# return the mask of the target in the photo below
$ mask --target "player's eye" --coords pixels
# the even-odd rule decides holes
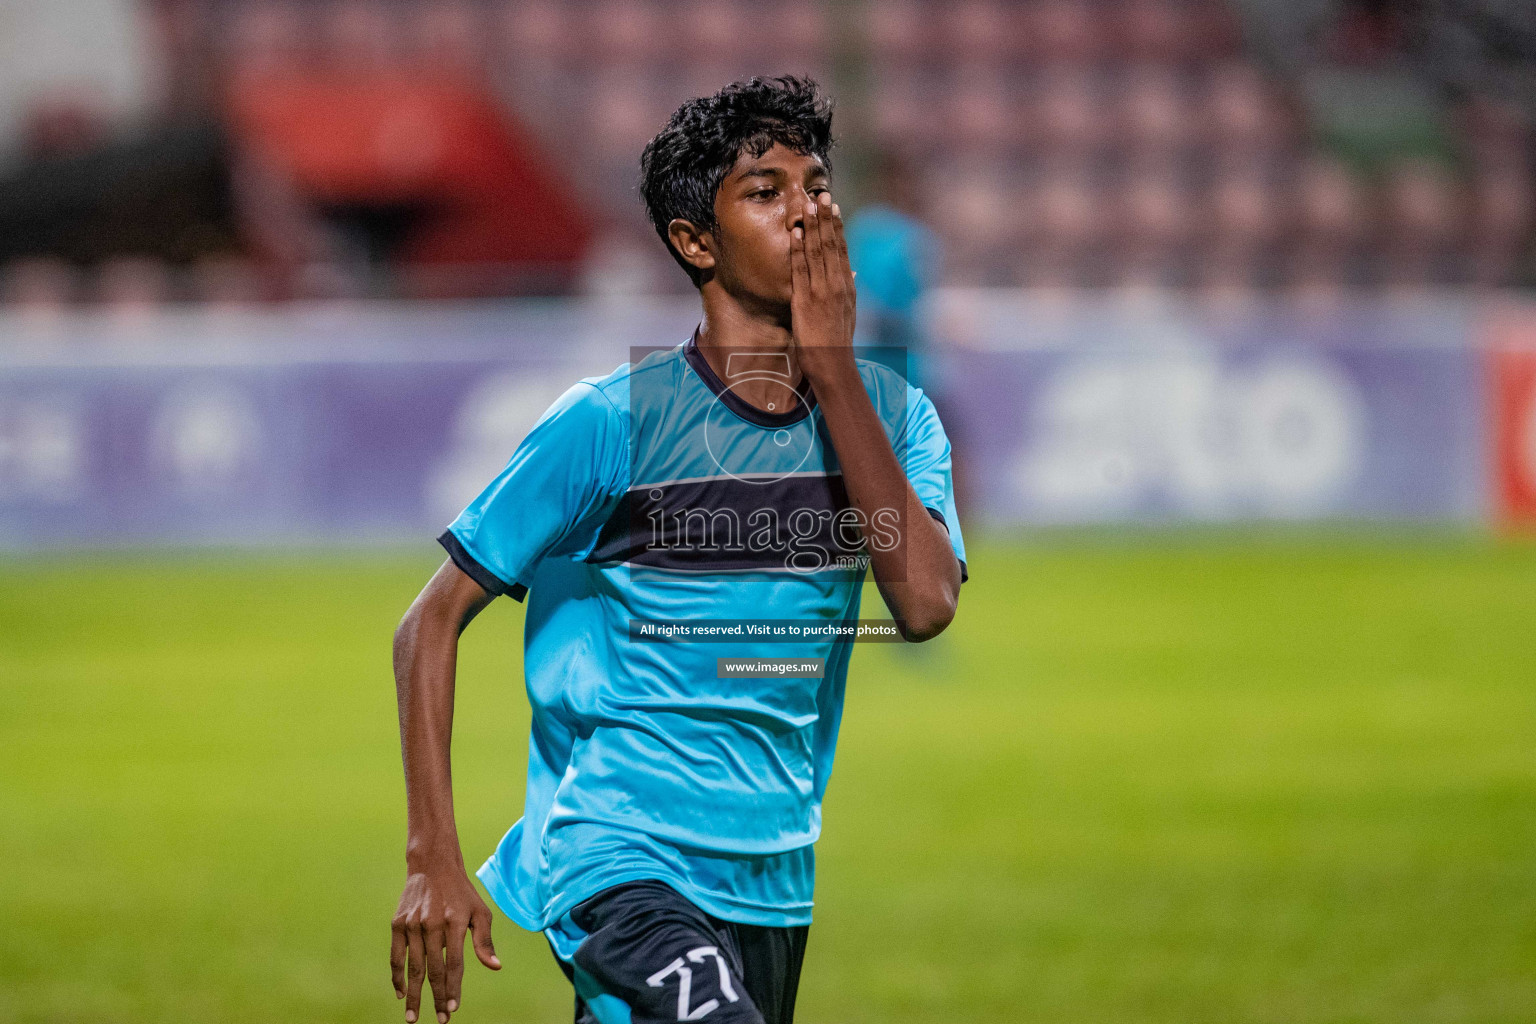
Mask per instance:
[[[763,199],[772,198],[776,193],[770,189],[762,189],[749,194],[749,198],[762,200]]]

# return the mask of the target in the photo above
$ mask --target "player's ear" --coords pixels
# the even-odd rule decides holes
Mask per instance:
[[[711,232],[702,231],[690,221],[680,218],[671,220],[668,230],[669,239],[674,247],[688,263],[701,270],[710,270],[715,267],[714,242]]]

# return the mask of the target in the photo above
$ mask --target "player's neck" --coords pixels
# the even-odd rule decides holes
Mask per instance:
[[[790,327],[771,315],[760,315],[746,309],[730,296],[705,289],[703,319],[698,330],[697,347],[717,376],[743,400],[760,409],[768,409],[771,402],[782,401],[786,368],[790,387],[798,387],[801,380],[800,369],[794,355]]]

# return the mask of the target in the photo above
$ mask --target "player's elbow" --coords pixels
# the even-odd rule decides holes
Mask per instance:
[[[955,615],[957,604],[955,596],[947,593],[940,593],[934,595],[919,606],[910,610],[901,623],[901,633],[906,642],[919,643],[930,640],[942,633],[951,623]]]
[[[404,660],[408,661],[411,652],[415,647],[421,624],[420,602],[411,604],[394,630],[392,647],[395,663],[397,667]]]
[[[439,629],[447,628],[448,618],[440,600],[434,595],[429,586],[409,607],[396,627],[393,636],[393,647],[396,658],[409,654],[423,639],[430,640]]]

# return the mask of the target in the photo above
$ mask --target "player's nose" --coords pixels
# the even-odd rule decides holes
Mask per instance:
[[[792,231],[796,226],[804,228],[805,206],[809,201],[809,195],[802,189],[792,189],[787,193],[786,212],[786,231]]]

